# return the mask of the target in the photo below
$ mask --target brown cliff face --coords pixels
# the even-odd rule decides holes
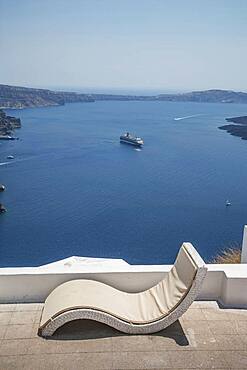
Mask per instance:
[[[234,136],[237,136],[244,140],[247,140],[247,116],[238,116],[240,117],[236,117],[226,118],[227,123],[228,122],[232,122],[234,124],[229,124],[218,127],[220,128],[218,129],[225,130],[229,133]]]
[[[0,85],[0,108],[19,108],[38,107],[49,106],[64,105],[65,103],[78,102],[89,102],[94,101],[90,95],[84,94],[79,94],[71,92],[58,92],[45,89],[39,89],[20,87],[4,85]]]
[[[0,109],[0,135],[10,135],[14,129],[22,127],[21,126],[21,122],[20,118],[16,118],[11,116],[7,116],[5,112],[4,111]]]

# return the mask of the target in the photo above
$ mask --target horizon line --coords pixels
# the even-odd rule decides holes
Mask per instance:
[[[92,87],[86,86],[88,87],[76,86],[67,86],[59,85],[61,86],[49,85],[31,85],[27,84],[23,85],[18,84],[0,83],[0,85],[4,85],[8,86],[29,88],[49,90],[58,91],[67,91],[63,89],[69,89],[71,93],[72,91],[79,89],[81,93],[84,90],[87,95],[86,89],[91,91],[87,94],[94,94],[93,90],[96,90],[95,94],[100,94],[99,90],[108,90],[107,92],[102,92],[102,94],[113,94],[109,90],[116,91],[124,91],[126,95],[128,91],[133,93],[135,91],[140,93],[143,92],[156,92],[156,94],[172,94],[187,93],[199,91],[215,91],[213,90],[225,91],[242,92],[247,93],[247,90],[236,89],[232,88],[228,89],[229,88],[215,88],[217,87],[209,88],[190,88],[186,89],[166,88],[167,89],[156,87],[158,88],[130,87],[109,87],[111,86],[105,87],[95,87],[97,86]],[[78,91],[73,91],[76,92]]]

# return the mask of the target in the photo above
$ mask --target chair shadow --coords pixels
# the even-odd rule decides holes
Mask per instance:
[[[104,324],[95,321],[89,320],[74,320],[64,325],[57,330],[52,337],[47,338],[47,340],[83,340],[98,339],[114,337],[128,337],[134,335],[123,333]],[[165,329],[159,332],[152,334],[139,335],[139,336],[160,337],[173,339],[178,345],[183,346],[188,346],[189,342],[179,321],[177,321]]]

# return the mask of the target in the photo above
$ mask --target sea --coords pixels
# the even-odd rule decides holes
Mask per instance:
[[[0,182],[6,186],[6,191],[0,194],[0,201],[7,209],[6,213],[0,215],[0,266],[38,266],[72,256],[80,256],[124,259],[131,264],[172,264],[182,242],[190,241],[208,263],[224,248],[241,244],[243,227],[247,222],[247,142],[218,129],[219,125],[224,125],[226,117],[246,115],[247,106],[239,104],[217,104],[150,101],[100,101],[93,103],[75,103],[62,106],[5,111],[9,114],[21,118],[22,128],[15,131],[18,141],[0,142]],[[119,136],[127,131],[145,139],[143,148],[136,148],[119,142]],[[226,207],[226,200],[231,201],[231,206]],[[13,154],[14,159],[6,159]]]

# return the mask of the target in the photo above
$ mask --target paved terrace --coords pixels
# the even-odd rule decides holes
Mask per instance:
[[[216,302],[195,302],[181,319],[168,328],[154,335],[125,335],[102,324],[86,320],[76,321],[60,328],[52,339],[44,339],[37,336],[37,331],[43,304],[0,304],[0,369],[33,369],[64,369],[68,370],[79,369],[193,369],[201,368],[206,369],[247,369],[247,310],[233,309],[220,309]]]

